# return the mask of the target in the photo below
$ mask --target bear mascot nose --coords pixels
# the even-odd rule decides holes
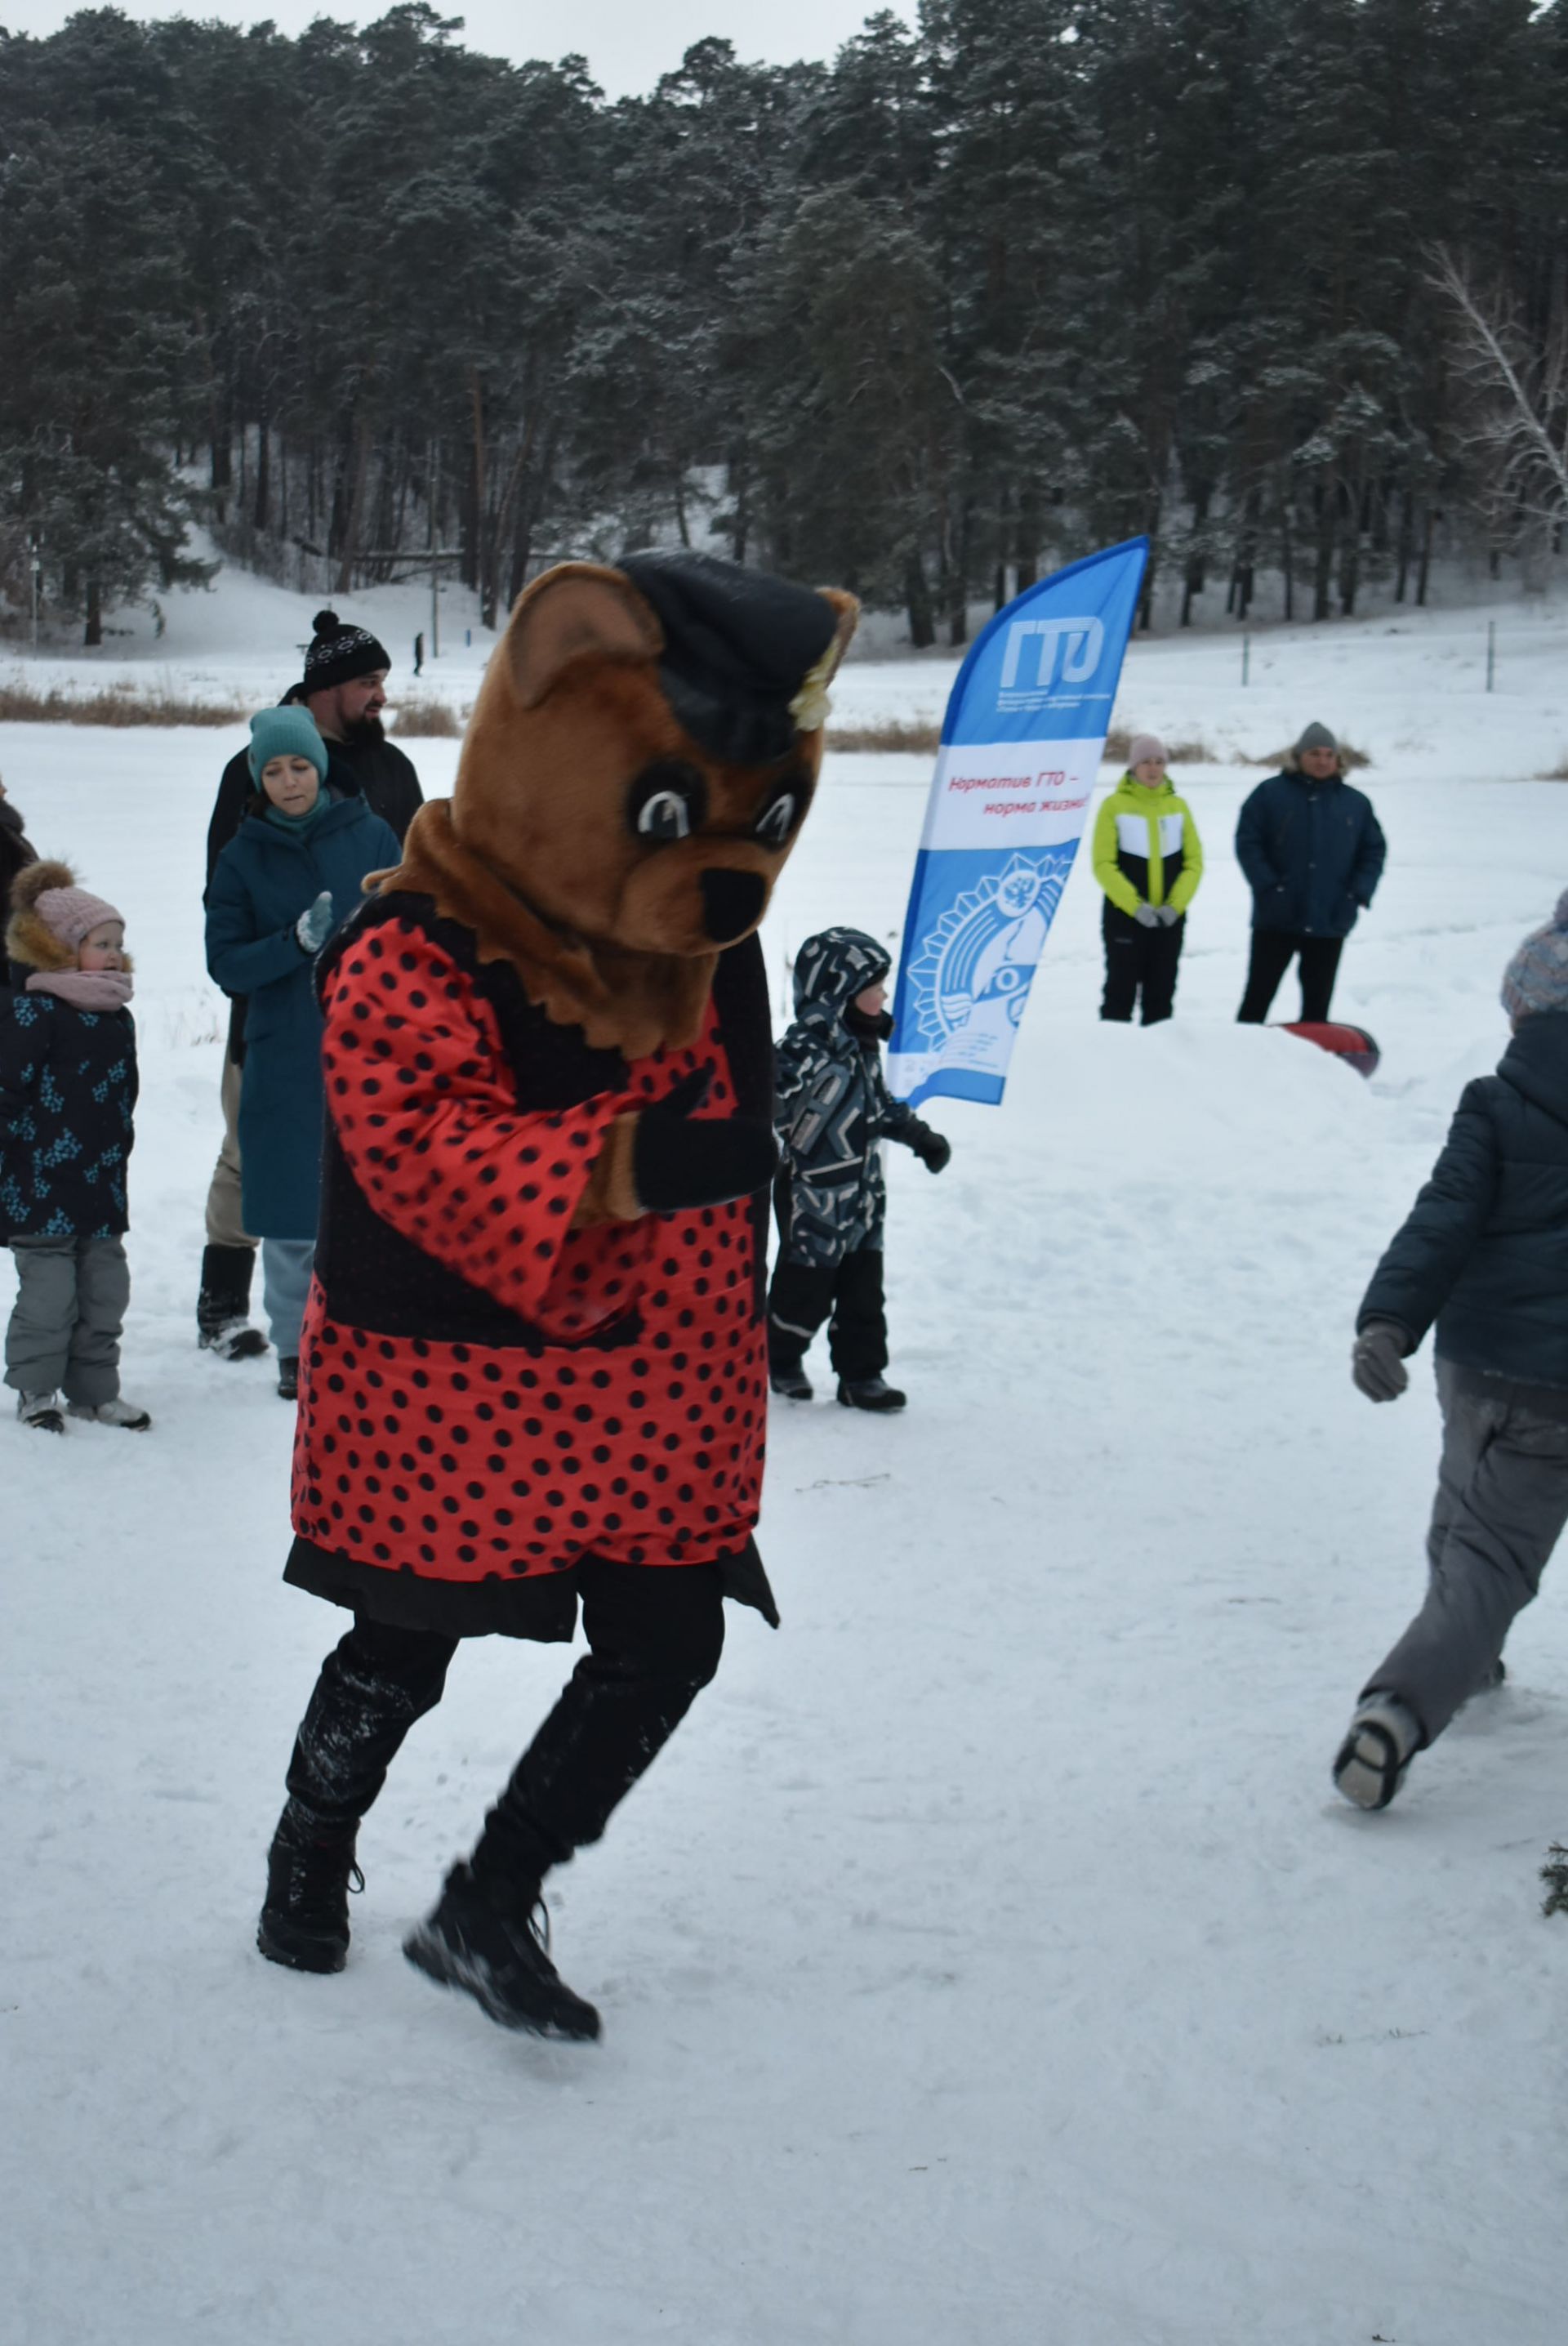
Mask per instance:
[[[724,868],[706,869],[699,874],[706,933],[717,944],[727,944],[738,939],[755,924],[762,913],[767,892],[765,880],[758,873]]]

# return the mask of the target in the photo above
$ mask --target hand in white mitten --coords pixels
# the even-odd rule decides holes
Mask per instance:
[[[295,933],[301,950],[312,956],[319,952],[331,930],[333,918],[332,898],[330,891],[322,891],[296,923]]]
[[[1158,916],[1162,923],[1166,926],[1174,926],[1182,917],[1181,912],[1173,905],[1166,903],[1158,908]]]
[[[1140,903],[1136,909],[1134,916],[1138,924],[1148,929],[1160,924],[1160,912],[1150,903]]]

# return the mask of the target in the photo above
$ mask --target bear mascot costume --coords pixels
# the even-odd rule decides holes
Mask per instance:
[[[766,1436],[765,1245],[773,1148],[771,1022],[757,927],[810,802],[820,764],[826,688],[853,631],[858,606],[698,554],[653,552],[612,566],[565,563],[526,588],[484,673],[451,796],[414,816],[402,857],[320,959],[327,1120],[321,1233],[304,1337],[288,1581],[352,1611],[353,1626],[324,1663],[293,1748],[258,1938],[265,1956],[312,1973],[343,1968],[357,1830],[409,1728],[437,1703],[458,1641],[485,1633],[568,1642],[581,1616],[588,1649],[405,1954],[507,2027],[591,2039],[600,2020],[552,1965],[541,1889],[546,1872],[594,1840],[718,1667],[727,1593],[778,1618],[754,1540]]]

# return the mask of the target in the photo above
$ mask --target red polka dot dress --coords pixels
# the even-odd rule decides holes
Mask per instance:
[[[390,896],[371,906],[328,957],[321,979],[328,1126],[321,1239],[304,1332],[292,1500],[296,1543],[288,1577],[365,1610],[433,1626],[558,1635],[529,1626],[530,1586],[587,1556],[656,1568],[709,1563],[745,1551],[759,1511],[766,1423],[766,1352],[759,1299],[766,1198],[579,1226],[590,1174],[613,1122],[662,1097],[697,1068],[711,1072],[699,1116],[766,1115],[771,1044],[756,941],[724,955],[700,1043],[629,1063],[546,1021],[506,964],[479,964],[469,931],[434,917],[427,900]]]

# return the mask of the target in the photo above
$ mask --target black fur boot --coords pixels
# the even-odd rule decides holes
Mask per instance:
[[[548,1917],[536,1882],[519,1889],[480,1881],[464,1863],[451,1871],[435,1910],[404,1942],[405,1958],[435,1981],[464,1990],[501,2026],[543,2035],[585,2042],[600,2035],[599,2014],[562,1982],[548,1954]]]
[[[249,1323],[249,1297],[255,1256],[251,1248],[209,1244],[204,1250],[197,1313],[199,1345],[229,1361],[258,1357],[268,1350],[266,1336]]]
[[[906,1406],[907,1397],[903,1392],[889,1385],[881,1375],[853,1380],[840,1380],[837,1400],[842,1405],[874,1413],[887,1413],[901,1411]]]
[[[311,1826],[291,1800],[286,1806],[269,1852],[267,1892],[258,1928],[258,1948],[269,1960],[297,1970],[319,1974],[342,1971],[351,1942],[347,1898],[351,1886],[362,1891],[363,1878],[355,1861],[355,1831],[332,1832]]]

